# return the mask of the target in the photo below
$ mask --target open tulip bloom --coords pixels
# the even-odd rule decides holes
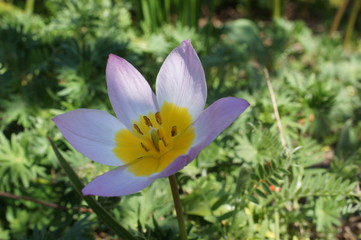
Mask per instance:
[[[132,65],[122,58],[110,54],[106,69],[107,88],[110,100],[117,117],[100,110],[84,109],[75,110],[56,116],[53,120],[64,136],[74,148],[90,159],[99,163],[111,166],[116,166],[116,168],[97,177],[86,186],[82,191],[84,195],[119,196],[135,193],[150,185],[155,179],[172,175],[186,166],[210,143],[246,109],[249,104],[246,100],[231,97],[221,98],[205,109],[207,91],[204,71],[198,57],[189,40],[185,40],[169,54],[161,67],[156,80],[156,96],[152,91],[148,83],[144,78]]]

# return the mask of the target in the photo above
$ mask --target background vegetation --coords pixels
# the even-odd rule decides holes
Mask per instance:
[[[251,104],[248,110],[178,175],[190,239],[359,239],[361,232],[361,196],[360,189],[361,167],[361,47],[360,34],[361,20],[359,13],[361,1],[331,0],[327,1],[307,0],[210,0],[139,0],[135,1],[99,0],[24,0],[0,1],[0,239],[108,239],[116,237],[116,231],[99,218],[76,191],[64,169],[60,165],[47,138],[51,138],[84,184],[106,170],[106,166],[94,163],[77,152],[67,143],[51,119],[58,114],[82,107],[112,111],[105,86],[105,67],[108,54],[113,53],[127,59],[139,69],[153,86],[159,68],[167,54],[183,40],[190,38],[205,68],[209,92],[208,105],[223,96],[237,96],[248,100]],[[121,198],[95,198],[126,230],[137,239],[177,239],[178,229],[167,179],[160,179],[139,193]],[[264,67],[269,71],[283,128],[283,134],[279,133],[269,90],[265,81]]]

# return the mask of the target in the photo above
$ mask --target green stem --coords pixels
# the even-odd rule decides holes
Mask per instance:
[[[31,14],[33,13],[34,9],[34,1],[36,0],[26,0],[25,8],[25,12],[30,15]]]
[[[180,234],[180,239],[183,240],[187,240],[187,235],[184,221],[183,216],[183,212],[181,203],[179,195],[177,183],[175,175],[171,175],[170,177],[169,175],[169,180],[172,192],[172,194],[176,211],[178,222]]]
[[[356,20],[359,10],[361,6],[361,0],[354,0],[354,3],[351,14],[348,20],[345,37],[344,41],[344,45],[346,48],[349,47]]]
[[[273,17],[274,21],[275,19],[279,19],[281,16],[281,0],[273,0]]]
[[[345,12],[347,6],[349,2],[349,0],[343,0],[343,1],[339,6],[337,12],[335,16],[331,27],[329,33],[330,36],[337,30],[343,16]]]
[[[280,231],[279,227],[280,223],[280,218],[279,213],[280,212],[276,211],[275,216],[275,229],[274,229],[276,237],[276,240],[280,240]]]

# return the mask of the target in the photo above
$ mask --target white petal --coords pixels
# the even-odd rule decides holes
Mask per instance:
[[[242,114],[249,105],[249,104],[246,100],[233,97],[226,97],[218,100],[208,107],[200,116],[193,125],[196,131],[196,138],[192,146],[192,147],[196,147],[201,149],[205,147],[209,144],[226,128],[241,114]]]
[[[113,154],[113,149],[115,146],[115,134],[120,130],[126,127],[115,117],[105,112],[99,110],[85,109],[78,109],[60,115],[52,119],[64,136],[73,147],[87,157],[102,164],[114,166],[119,166],[125,164]]]
[[[155,96],[148,83],[140,73],[132,65],[122,58],[111,54],[110,53],[107,65],[106,72],[107,84],[109,97],[114,110],[118,118],[126,126],[130,129],[132,128],[132,120],[138,120],[140,115],[146,115],[150,112],[156,112],[157,107],[155,101]]]
[[[189,40],[184,40],[181,45],[173,50],[168,56],[164,62],[158,74],[156,84],[156,93],[159,106],[160,108],[165,101],[176,104],[177,106],[186,107],[195,120],[203,110],[206,100],[207,94],[207,90],[204,71],[199,59]]]
[[[85,187],[82,191],[84,195],[89,195],[108,196],[106,197],[115,196],[122,196],[134,193],[139,191],[151,184],[155,180],[145,177],[136,177],[131,173],[127,171],[127,166],[123,166],[115,169],[97,177]]]

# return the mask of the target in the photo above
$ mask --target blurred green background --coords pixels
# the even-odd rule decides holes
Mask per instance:
[[[78,108],[100,109],[113,113],[108,99],[105,81],[105,69],[108,53],[114,53],[134,64],[153,87],[159,69],[167,54],[184,40],[189,38],[200,57],[206,73],[208,89],[208,105],[223,96],[235,96],[249,100],[251,106],[233,125],[224,132],[189,165],[177,175],[190,239],[359,239],[361,235],[361,196],[360,189],[361,167],[361,81],[360,0],[158,0],[44,0],[12,1],[0,1],[0,239],[117,239],[115,232],[95,215],[73,188],[67,175],[60,166],[47,138],[51,137],[84,184],[108,169],[85,158],[68,144],[50,119],[56,115]],[[120,198],[95,198],[137,239],[177,239],[178,229],[167,179],[159,179],[140,193]],[[264,68],[268,69],[275,94],[283,128],[286,147],[281,144],[270,94],[264,75]]]

